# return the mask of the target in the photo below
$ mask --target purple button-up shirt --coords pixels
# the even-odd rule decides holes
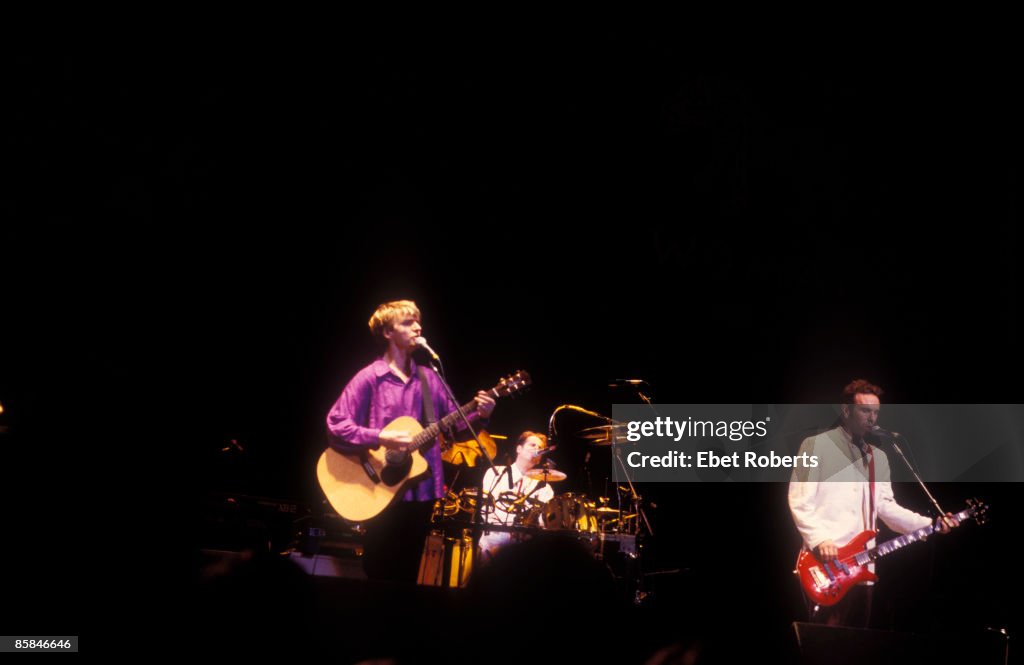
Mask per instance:
[[[417,365],[411,360],[411,379],[406,383],[393,372],[382,357],[359,371],[347,385],[327,415],[327,422],[331,444],[340,451],[350,453],[354,447],[377,448],[380,430],[400,416],[410,416],[423,423],[423,401]],[[430,474],[403,493],[402,501],[428,501],[444,497],[444,478],[440,447],[436,442],[419,449],[429,464]],[[434,371],[426,371],[426,377],[432,394],[437,420],[454,411],[457,406],[448,396]],[[479,416],[474,412],[466,413],[475,426]]]

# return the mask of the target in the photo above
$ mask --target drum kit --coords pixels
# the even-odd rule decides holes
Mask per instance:
[[[522,525],[548,530],[563,531],[573,531],[583,534],[608,533],[632,533],[635,526],[635,514],[623,515],[623,511],[607,505],[609,499],[601,496],[597,502],[589,500],[585,495],[573,493],[565,493],[556,496],[547,503],[532,507],[522,515]]]
[[[554,468],[550,459],[524,472],[522,476],[535,482],[534,491],[525,494],[510,490],[489,493],[473,485],[451,492],[436,503],[433,521],[436,526],[428,539],[433,547],[425,547],[419,583],[452,586],[464,586],[471,572],[474,558],[481,555],[485,562],[501,545],[545,534],[569,536],[585,544],[596,559],[604,560],[616,576],[640,587],[640,538],[652,534],[637,493],[626,468],[613,452],[613,459],[623,470],[626,486],[616,483],[611,496],[600,496],[594,499],[583,493],[571,492],[556,493],[548,502],[541,502],[534,494],[542,487],[549,486],[556,492],[569,478],[566,473]],[[590,446],[609,446],[624,439],[623,425],[601,415],[573,405],[562,405],[553,411],[549,425],[549,440],[556,439],[555,416],[565,408],[604,419],[608,424],[577,431],[575,436]],[[487,458],[494,458],[498,450],[494,440],[506,438],[481,432],[482,449],[472,441],[449,448],[460,454],[446,454],[443,460],[460,470],[450,482],[455,487],[462,469],[481,465],[484,450]]]
[[[524,496],[511,491],[500,492],[493,495],[484,493],[482,502],[480,487],[470,486],[457,492],[449,491],[434,515],[449,519],[464,518],[473,522],[478,519],[492,528],[494,520],[487,519],[497,510],[512,518],[500,526],[510,526],[520,533],[532,531],[556,531],[583,534],[626,534],[635,536],[640,530],[637,505],[630,506],[634,510],[627,510],[611,505],[610,497],[599,497],[594,500],[581,493],[569,492],[557,494],[548,502],[542,502],[529,495]],[[612,424],[588,428],[578,432],[578,436],[592,446],[611,446],[623,425]],[[555,487],[568,479],[567,474],[546,464],[526,471],[523,475],[542,486],[546,483]],[[485,443],[494,440],[484,431]],[[629,498],[620,504],[629,505]]]
[[[610,533],[635,533],[637,515],[609,506],[609,497],[600,497],[595,501],[582,494],[569,492],[556,495],[549,501],[545,503],[529,497],[524,498],[512,492],[502,492],[493,503],[486,502],[480,513],[485,520],[491,511],[490,505],[495,505],[503,512],[513,516],[512,525],[537,530],[571,532],[583,534]],[[460,504],[468,504],[475,496],[476,488],[468,488],[461,491],[459,497]],[[546,482],[557,482],[566,478],[565,473],[558,472],[558,480]]]

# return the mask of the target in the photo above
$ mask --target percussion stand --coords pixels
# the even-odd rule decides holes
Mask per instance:
[[[634,542],[636,549],[636,555],[634,561],[635,569],[632,576],[636,585],[634,597],[634,603],[639,605],[647,595],[644,586],[645,577],[643,569],[642,550],[642,540],[644,536],[644,528],[646,528],[646,534],[650,536],[654,534],[643,507],[642,498],[637,492],[629,473],[628,469],[621,459],[620,445],[613,445],[614,450],[613,457],[622,469],[630,494],[630,501],[633,513],[638,517],[636,526],[633,532]],[[617,494],[619,491],[619,487],[617,483]]]
[[[648,535],[653,536],[654,534],[642,505],[642,496],[638,494],[631,478],[627,467],[623,462],[621,458],[621,451],[619,446],[615,444],[613,457],[617,461],[623,472],[623,475],[629,488],[631,504],[635,513],[640,517]],[[637,527],[633,535],[640,535],[641,529],[640,519],[638,521]]]

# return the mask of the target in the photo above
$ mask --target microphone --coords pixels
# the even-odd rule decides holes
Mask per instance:
[[[436,361],[440,361],[440,357],[438,355],[428,344],[426,338],[420,336],[415,339],[415,344],[419,347],[423,349],[430,355],[432,359]]]
[[[889,439],[897,439],[901,437],[900,433],[886,430],[876,425],[870,430],[869,434],[873,435],[880,438]]]
[[[557,449],[557,445],[552,445],[535,453],[532,457],[536,459]]]

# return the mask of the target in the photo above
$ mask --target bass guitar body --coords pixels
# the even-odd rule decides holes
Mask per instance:
[[[838,556],[834,560],[822,563],[809,551],[805,550],[800,553],[797,563],[797,571],[801,585],[809,598],[817,605],[831,606],[839,602],[852,587],[862,582],[877,582],[877,576],[868,569],[867,562],[859,564],[855,555],[865,551],[868,543],[877,533],[869,530],[861,533],[843,547],[838,548]]]

